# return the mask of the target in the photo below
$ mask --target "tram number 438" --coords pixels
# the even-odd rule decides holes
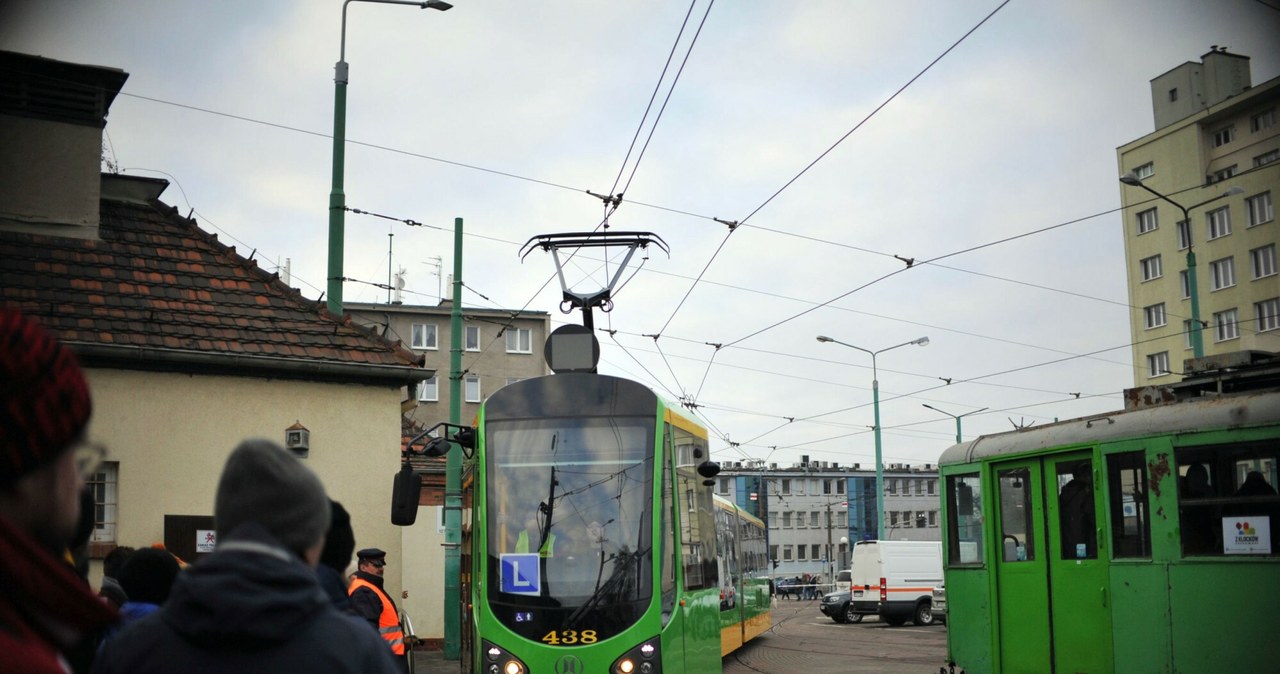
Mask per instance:
[[[584,630],[580,631],[574,630],[554,630],[549,632],[540,639],[550,645],[568,645],[591,644],[598,642],[597,634],[595,630]]]

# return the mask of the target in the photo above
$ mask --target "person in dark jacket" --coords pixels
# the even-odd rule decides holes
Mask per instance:
[[[408,672],[408,666],[405,637],[395,602],[384,590],[384,577],[386,562],[386,552],[376,548],[367,548],[357,551],[358,569],[349,588],[352,607],[357,615],[363,618],[380,635],[393,655],[402,672]]]
[[[350,522],[350,516],[343,506],[338,502],[331,500],[331,523],[316,570],[316,574],[321,586],[335,607],[342,612],[355,615],[348,594],[348,582],[344,576],[346,569],[350,564],[355,545],[354,535]]]
[[[320,480],[302,462],[269,440],[246,440],[231,453],[218,484],[214,510],[217,544],[213,553],[182,573],[162,609],[134,623],[107,642],[94,666],[98,674],[173,672],[196,674],[219,672],[262,672],[393,673],[398,670],[383,642],[360,619],[337,612],[320,587],[315,572],[330,519],[330,504]]]
[[[85,476],[99,466],[105,450],[84,440],[92,406],[87,382],[72,353],[35,322],[10,309],[0,308],[0,672],[63,672],[89,664],[80,655],[92,655],[92,640],[118,617],[115,610],[96,597],[86,582],[63,557],[76,535],[82,514],[81,499]]]

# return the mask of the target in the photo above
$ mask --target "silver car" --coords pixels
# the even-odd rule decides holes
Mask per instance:
[[[946,604],[945,583],[940,583],[933,587],[931,600],[933,616],[935,620],[946,620]]]

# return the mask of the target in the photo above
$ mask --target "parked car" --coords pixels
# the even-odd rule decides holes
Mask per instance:
[[[931,600],[932,604],[932,613],[935,620],[946,621],[946,605],[945,582],[942,582],[933,587]]]
[[[860,623],[864,615],[856,611],[851,602],[851,594],[849,590],[824,594],[820,606],[822,613],[830,617],[837,623]]]

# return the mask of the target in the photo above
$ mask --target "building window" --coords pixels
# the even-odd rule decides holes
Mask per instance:
[[[780,488],[780,493],[783,495],[791,495],[791,481],[788,477],[780,480],[781,485]]]
[[[90,541],[92,546],[100,546],[103,555],[117,542],[118,504],[118,482],[119,462],[104,462],[95,473],[86,480],[87,486],[93,495],[94,505],[94,527]],[[90,554],[95,557],[100,555]]]
[[[465,351],[480,351],[480,330],[479,326],[465,326]]]
[[[1274,107],[1251,116],[1251,132],[1257,132],[1275,125],[1276,117],[1276,110]]]
[[[1207,231],[1207,239],[1212,240],[1231,234],[1229,207],[1223,207],[1208,212],[1206,215]]]
[[[1192,320],[1188,319],[1183,321],[1184,348],[1189,349],[1193,348],[1192,339],[1192,333],[1195,324]]]
[[[1228,126],[1220,128],[1213,132],[1212,136],[1213,140],[1212,142],[1214,147],[1219,147],[1233,141],[1235,136],[1234,125],[1228,125]]]
[[[797,546],[797,561],[807,561],[807,549],[808,551],[807,545],[801,544]]]
[[[897,526],[899,518],[899,511],[890,511],[889,514],[890,520],[889,522],[890,526]]]
[[[1221,342],[1239,337],[1238,316],[1238,310],[1233,308],[1222,312],[1218,312],[1214,313],[1214,321],[1216,333],[1216,341]]]
[[[1146,329],[1152,329],[1166,325],[1165,307],[1164,303],[1159,303],[1144,308],[1145,322]]]
[[[1168,98],[1169,102],[1176,102],[1178,99],[1178,88],[1173,88],[1168,90]]]
[[[932,510],[928,512],[928,527],[937,527],[937,511]]]
[[[437,341],[437,326],[429,324],[415,324],[411,325],[411,348],[418,349],[434,350],[438,348]]]
[[[1144,180],[1154,175],[1154,167],[1153,162],[1147,162],[1147,163],[1137,167],[1133,171],[1133,172],[1139,180]]]
[[[1273,208],[1271,192],[1267,191],[1249,198],[1245,200],[1249,224],[1250,227],[1272,221],[1273,217]]]
[[[816,560],[822,559],[820,548],[821,546],[818,544],[811,544],[811,559]]]
[[[1169,362],[1169,353],[1166,351],[1148,355],[1147,358],[1148,376],[1152,378],[1162,376],[1170,373]]]
[[[809,526],[813,528],[818,528],[820,525],[820,513],[816,511],[811,511],[810,514]]]
[[[429,379],[420,382],[418,400],[424,402],[433,402],[438,401],[438,377],[434,376]]]
[[[783,545],[783,561],[792,561],[793,557],[793,545]]]
[[[467,374],[464,380],[464,400],[469,403],[477,403],[481,402],[481,385],[479,375],[471,374]]]
[[[510,385],[519,382],[524,378],[518,377],[507,377],[505,381],[505,385]]]
[[[728,495],[730,492],[730,483],[733,478],[726,477],[718,479],[719,486],[718,493],[724,495]]]
[[[1257,331],[1260,332],[1275,330],[1280,327],[1280,298],[1272,298],[1254,304],[1255,319],[1257,324]]]
[[[1192,228],[1190,222],[1184,220],[1177,223],[1178,246],[1180,250],[1186,249],[1192,245]]]
[[[1253,158],[1253,167],[1256,168],[1261,167],[1280,160],[1280,149],[1275,149],[1264,153]]]
[[[792,513],[789,511],[784,511],[782,514],[782,528],[792,528]]]
[[[1212,289],[1215,291],[1234,286],[1235,284],[1234,261],[1233,257],[1228,257],[1222,259],[1210,262],[1210,269],[1212,277]]]
[[[1189,272],[1186,270],[1181,270],[1179,274],[1180,285],[1183,299],[1188,299],[1190,296],[1190,287]]]
[[[1161,255],[1156,255],[1140,260],[1141,277],[1144,282],[1162,277],[1161,260]]]
[[[1276,244],[1268,244],[1268,245],[1253,249],[1250,252],[1253,279],[1258,279],[1277,274]]]
[[[1140,212],[1136,214],[1136,218],[1138,234],[1143,234],[1154,230],[1158,228],[1157,210],[1154,207]]]
[[[1213,184],[1227,180],[1233,177],[1236,173],[1237,165],[1233,165],[1217,171],[1216,171],[1207,177],[1207,184]]]
[[[530,329],[522,328],[507,328],[505,333],[506,339],[506,351],[509,353],[532,353],[531,340],[531,333]]]

